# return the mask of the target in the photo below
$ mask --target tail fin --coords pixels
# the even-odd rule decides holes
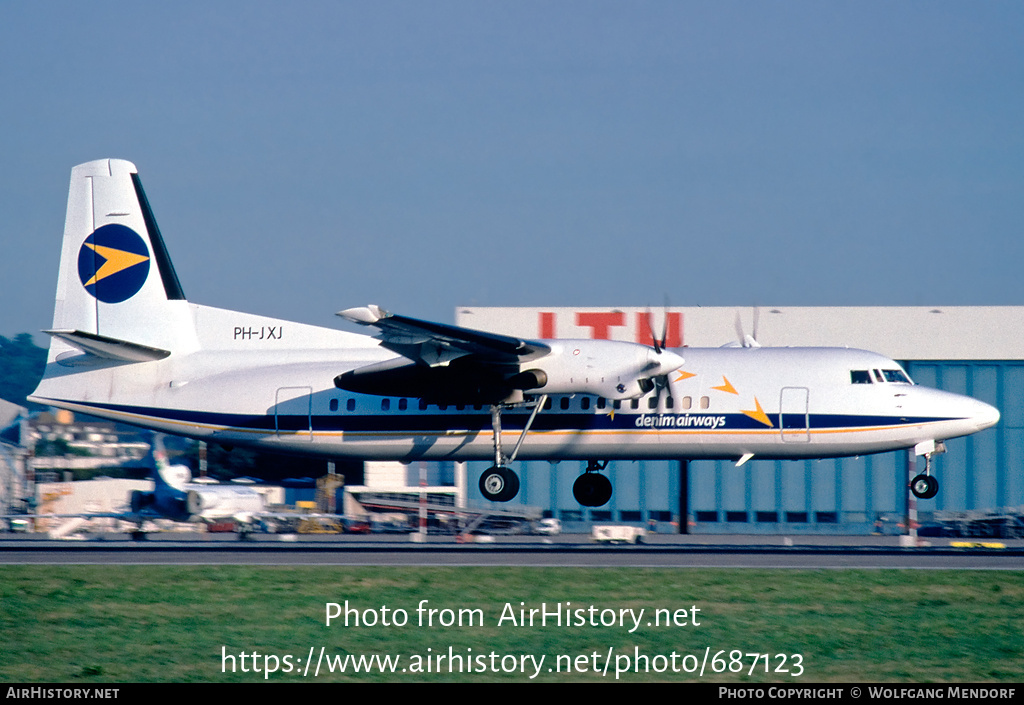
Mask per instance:
[[[159,359],[177,349],[194,345],[196,335],[187,302],[157,226],[134,165],[124,160],[104,159],[76,166],[72,171],[52,331],[51,360],[72,348],[99,356],[122,360]]]
[[[141,461],[141,465],[149,470],[157,487],[180,489],[186,484],[190,482],[192,477],[191,471],[186,464],[170,465],[168,461],[168,456],[163,441],[163,434],[154,432],[147,435],[150,447],[146,455]]]

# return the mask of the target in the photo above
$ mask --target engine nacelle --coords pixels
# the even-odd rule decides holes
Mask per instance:
[[[525,391],[544,388],[548,383],[549,379],[547,373],[540,369],[529,369],[512,376],[507,380],[508,384],[514,389]]]
[[[562,394],[585,393],[612,399],[633,399],[648,393],[654,388],[653,378],[668,374],[682,366],[683,358],[668,350],[657,351],[652,347],[629,342],[585,339],[550,341],[551,353],[532,362],[530,368],[516,376],[534,381],[538,385],[529,388],[546,394]]]
[[[185,507],[189,515],[198,515],[203,511],[204,505],[203,498],[199,492],[195,490],[189,490],[186,492]]]
[[[510,384],[509,377],[519,377],[518,370],[515,365],[499,366],[480,364],[470,358],[455,359],[446,365],[430,366],[414,363],[402,358],[395,359],[351,370],[336,376],[333,382],[337,388],[358,393],[385,396],[405,396],[418,397],[436,403],[496,403],[505,399],[514,390],[519,388]]]
[[[616,341],[585,339],[544,341],[550,352],[527,363],[523,369],[514,364],[498,365],[478,361],[471,356],[456,359],[445,365],[431,366],[415,363],[400,357],[347,371],[334,378],[335,387],[349,391],[384,396],[411,396],[438,403],[496,403],[509,400],[525,390],[549,394],[591,394],[611,399],[633,399],[648,393],[655,387],[653,378],[668,374],[683,365],[683,359],[673,352],[635,343]]]

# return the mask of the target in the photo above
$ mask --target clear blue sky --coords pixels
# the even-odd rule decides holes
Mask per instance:
[[[451,321],[455,305],[660,305],[666,294],[675,305],[1024,305],[1024,2],[467,2],[5,2],[0,5],[0,239],[0,335],[49,327],[70,167],[86,160],[114,156],[136,162],[187,295],[194,302],[334,326],[336,310],[372,302],[409,315]]]

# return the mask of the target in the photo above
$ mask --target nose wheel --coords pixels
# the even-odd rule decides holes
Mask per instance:
[[[931,499],[937,494],[939,487],[938,479],[931,475],[931,467],[932,453],[924,453],[926,463],[924,472],[914,477],[911,481],[909,486],[911,491],[917,498],[924,499]],[[942,445],[942,451],[938,452],[944,452],[945,448]]]
[[[938,480],[933,476],[925,474],[919,474],[910,482],[910,489],[915,496],[921,499],[931,499],[937,494],[939,487]]]

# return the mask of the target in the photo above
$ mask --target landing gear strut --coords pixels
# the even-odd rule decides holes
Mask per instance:
[[[486,470],[480,477],[479,488],[484,498],[490,501],[505,502],[512,500],[518,493],[521,484],[516,473],[507,467],[515,458],[537,414],[543,408],[548,395],[542,395],[539,399],[533,402],[491,405],[492,427],[492,434],[494,449],[495,464]],[[505,408],[533,405],[533,411],[518,440],[511,455],[506,457],[502,451],[501,442],[501,413]]]
[[[575,482],[573,486],[573,493],[576,500],[583,506],[594,507],[602,506],[608,502],[612,495],[612,486],[607,477],[597,472],[606,468],[608,461],[598,461],[590,460],[586,470]]]

